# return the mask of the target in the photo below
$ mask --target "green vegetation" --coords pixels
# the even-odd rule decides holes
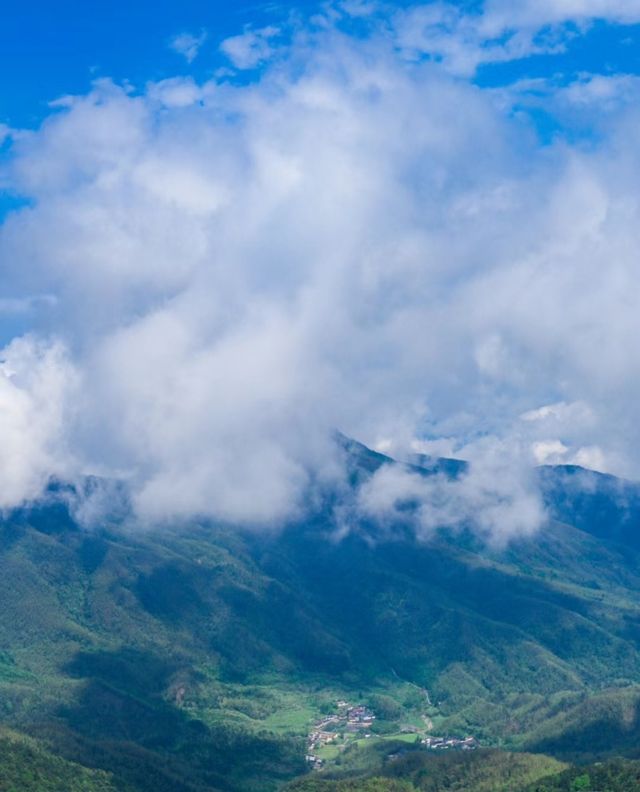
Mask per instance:
[[[51,754],[35,741],[5,730],[0,733],[0,792],[116,792],[116,787],[110,774],[96,770],[89,770],[78,765],[64,760]]]
[[[456,753],[438,756],[430,755],[423,751],[410,751],[381,763],[374,762],[375,768],[369,777],[326,778],[323,774],[294,781],[287,788],[287,792],[368,792],[372,790],[397,790],[401,792],[502,792],[636,792],[640,787],[640,762],[618,760],[581,767],[569,767],[547,756],[522,753],[517,754],[493,750],[484,750],[465,754]]]
[[[529,784],[548,777],[564,769],[565,765],[547,756],[522,753],[512,753],[493,750],[480,750],[475,752],[453,753],[437,756],[429,756],[424,753],[409,753],[388,764],[386,773],[389,777],[410,779],[416,789],[426,792],[438,792],[443,789],[453,792],[465,792],[470,789],[476,792],[511,792],[515,789],[523,789]]]
[[[416,792],[415,787],[410,782],[380,777],[373,777],[367,779],[332,781],[317,779],[311,779],[290,785],[288,789],[292,792]]]
[[[636,792],[640,787],[640,763],[618,760],[589,766],[585,768],[572,768],[558,775],[530,787],[526,792],[600,792]]]
[[[416,543],[406,526],[362,526],[340,542],[327,540],[332,505],[321,508],[303,525],[289,526],[278,534],[261,535],[212,524],[194,524],[138,534],[114,524],[88,534],[77,528],[60,502],[13,514],[0,524],[0,723],[34,739],[40,756],[58,757],[63,767],[87,769],[88,778],[126,792],[188,792],[214,790],[269,792],[304,774],[307,739],[312,724],[334,711],[339,698],[373,708],[377,716],[367,738],[358,733],[318,750],[326,766],[307,783],[347,783],[347,778],[327,778],[333,772],[395,781],[421,789],[440,767],[452,791],[471,772],[475,783],[491,783],[507,768],[525,784],[538,782],[555,759],[580,764],[636,755],[640,737],[640,567],[634,547],[608,542],[600,515],[595,533],[552,522],[538,535],[500,550],[483,548],[471,534],[439,535],[428,543]],[[416,739],[427,733],[464,738],[469,735],[501,752],[454,752],[441,757],[416,749]],[[361,448],[352,449],[354,483],[386,460]],[[404,751],[429,765],[410,771],[408,758],[398,760],[405,773],[394,777],[385,757]],[[581,528],[588,529],[589,500],[579,501]]]
[[[556,776],[565,770],[565,765],[547,756],[522,753],[517,754],[493,750],[484,750],[469,752],[453,752],[439,756],[424,750],[408,750],[398,745],[394,753],[381,752],[379,747],[370,749],[368,759],[372,766],[369,777],[353,778],[354,765],[342,774],[352,776],[327,778],[325,773],[294,782],[286,789],[292,792],[354,791],[367,790],[369,783],[380,784],[383,790],[385,781],[392,788],[399,784],[398,789],[420,792],[501,792],[524,792],[530,785]],[[338,776],[337,770],[332,774]]]

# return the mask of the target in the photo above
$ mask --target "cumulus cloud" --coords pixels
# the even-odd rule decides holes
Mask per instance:
[[[640,4],[634,0],[528,0],[515,4],[509,0],[488,0],[478,7],[470,10],[462,4],[443,2],[414,5],[398,12],[394,17],[393,27],[398,43],[408,55],[415,57],[426,56],[437,59],[451,72],[461,75],[472,75],[480,65],[511,61],[536,55],[562,52],[570,40],[598,20],[621,25],[634,24],[640,21]]]
[[[64,413],[71,408],[76,381],[76,374],[62,347],[55,343],[44,343],[27,336],[15,340],[0,352],[0,472],[0,508],[5,509],[38,497],[52,476],[63,476],[74,470],[66,440],[65,432],[68,416]]]
[[[608,459],[603,449],[596,445],[582,446],[581,440],[592,435],[598,424],[598,418],[592,409],[586,404],[578,401],[570,404],[563,402],[543,406],[537,409],[525,412],[520,417],[526,428],[520,435],[544,439],[534,439],[530,446],[537,464],[564,464],[577,465],[604,472],[611,467],[615,467],[615,461]],[[562,435],[562,440],[555,438],[558,434]]]
[[[614,110],[637,99],[640,92],[640,76],[625,74],[605,75],[584,73],[579,75],[578,79],[569,84],[559,96],[573,106],[586,107],[597,105],[600,112],[604,110]]]
[[[447,520],[464,525],[472,515],[482,532],[499,538],[532,531],[541,516],[528,471],[537,459],[584,460],[629,476],[640,475],[637,397],[640,363],[628,352],[640,329],[635,297],[639,238],[637,123],[635,108],[620,102],[607,139],[589,148],[562,143],[541,147],[527,122],[489,92],[451,75],[447,64],[410,60],[386,24],[360,39],[340,31],[329,16],[282,45],[276,61],[249,81],[169,79],[137,93],[105,81],[53,110],[40,129],[18,136],[2,179],[31,203],[10,215],[0,230],[5,305],[30,301],[31,333],[9,344],[3,385],[5,454],[0,470],[4,506],[33,496],[48,475],[94,473],[127,480],[137,515],[152,520],[201,514],[248,523],[277,523],[301,514],[310,487],[340,480],[340,459],[330,439],[334,428],[403,455],[419,448],[469,457],[475,464],[460,482],[416,479],[385,470],[360,494],[360,509],[392,513],[403,498],[417,498],[424,535]],[[267,28],[222,46],[238,68],[251,68],[270,56],[277,32]],[[455,13],[438,4],[421,12]]]
[[[540,464],[560,464],[566,459],[566,455],[569,449],[561,440],[541,440],[535,441],[532,445],[532,450],[537,463]]]
[[[599,19],[621,24],[632,24],[640,21],[640,2],[636,0],[524,0],[515,6],[507,0],[487,0],[484,9],[484,24],[487,30],[493,33],[521,27],[540,28],[547,25],[569,22],[578,23]]]
[[[409,519],[421,539],[430,539],[440,530],[471,530],[494,545],[503,545],[515,537],[530,536],[538,530],[546,517],[532,467],[525,463],[526,456],[516,452],[514,443],[491,439],[484,440],[467,449],[471,455],[471,465],[458,477],[454,478],[441,474],[427,476],[400,466],[384,465],[358,490],[355,510],[357,518],[371,520],[384,526],[392,526]]]
[[[193,62],[198,55],[207,38],[207,32],[203,30],[196,34],[186,32],[180,33],[173,38],[170,43],[170,48],[184,57],[189,64]]]
[[[270,58],[274,51],[272,41],[280,32],[278,28],[273,26],[268,26],[257,30],[248,29],[242,34],[226,38],[219,47],[237,69],[252,69]]]

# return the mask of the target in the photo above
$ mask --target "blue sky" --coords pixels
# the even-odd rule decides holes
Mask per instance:
[[[636,74],[640,73],[640,26],[609,24],[599,19],[584,35],[579,35],[567,43],[566,50],[560,53],[534,56],[498,65],[494,64],[481,69],[477,78],[478,83],[482,85],[506,84],[515,80],[530,77],[551,77],[557,74],[566,75],[567,79],[580,72],[612,74],[623,72]]]
[[[286,13],[274,3],[261,3],[248,0],[229,2],[197,0],[168,0],[125,2],[121,0],[97,0],[91,3],[75,0],[53,3],[48,0],[34,0],[28,3],[16,3],[4,11],[0,33],[0,122],[12,127],[31,128],[38,126],[50,112],[49,103],[62,95],[85,93],[95,79],[106,77],[141,88],[148,82],[188,73],[204,81],[226,60],[217,51],[217,45],[225,38],[241,31],[247,25],[262,26]],[[172,39],[184,31],[198,34],[204,30],[208,33],[206,52],[191,65],[169,46]],[[20,197],[0,193],[0,218],[8,211],[25,203]]]
[[[541,513],[527,477],[534,463],[565,461],[640,479],[640,360],[634,353],[640,333],[640,220],[638,130],[640,126],[640,0],[486,0],[482,3],[396,3],[373,0],[335,0],[319,6],[185,2],[31,3],[6,10],[0,29],[0,438],[0,508],[37,495],[50,474],[69,479],[87,472],[128,478],[136,510],[143,519],[204,514],[250,523],[288,519],[300,509],[312,482],[333,480],[340,468],[327,443],[335,428],[398,456],[416,451],[469,458],[486,471],[458,501],[501,515],[496,531],[533,531]],[[416,483],[390,480],[367,506],[385,509]]]
[[[292,3],[207,0],[168,0],[125,2],[121,0],[100,0],[90,3],[73,0],[53,3],[48,0],[34,0],[28,3],[15,3],[4,10],[0,34],[0,121],[14,127],[36,126],[48,112],[48,102],[64,94],[85,92],[94,78],[110,77],[119,82],[127,80],[139,88],[149,81],[187,73],[204,80],[225,61],[216,48],[224,38],[241,32],[245,26],[260,27],[267,24],[277,24],[293,9],[309,14],[319,3],[309,0]],[[476,78],[481,85],[506,84],[516,79],[528,77],[549,77],[559,73],[571,75],[581,71],[609,73],[640,73],[640,25],[612,25],[599,21],[586,34],[569,41],[564,53],[531,57],[481,67]],[[209,34],[200,56],[190,65],[168,47],[171,38],[182,32],[199,33],[204,30]],[[399,8],[412,4],[405,2],[393,4]],[[459,7],[469,7],[470,3],[459,3]]]
[[[63,0],[58,4],[47,0],[34,0],[28,3],[15,3],[4,10],[0,34],[0,117],[12,126],[30,126],[37,123],[47,111],[47,103],[62,94],[84,92],[95,77],[108,76],[120,81],[127,79],[137,85],[186,71],[184,60],[168,49],[169,39],[185,30],[198,32],[203,28],[210,32],[210,48],[214,51],[216,42],[241,30],[245,24],[260,24],[277,12],[268,8],[273,5],[244,0],[233,2],[194,0],[166,0],[126,2],[122,0],[96,0],[90,3],[79,0]],[[197,70],[204,76],[216,61],[212,55]]]

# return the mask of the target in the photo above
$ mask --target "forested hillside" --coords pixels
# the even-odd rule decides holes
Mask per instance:
[[[550,521],[539,533],[496,550],[465,533],[442,532],[428,541],[417,541],[402,523],[382,537],[367,533],[366,524],[340,540],[333,538],[329,511],[322,505],[304,522],[265,535],[207,522],[137,532],[117,522],[89,532],[74,524],[57,487],[51,490],[48,503],[12,514],[0,525],[0,635],[0,714],[5,725],[38,739],[40,747],[66,760],[106,772],[95,781],[129,790],[269,790],[305,773],[306,742],[313,724],[343,699],[372,707],[377,717],[372,739],[386,757],[395,735],[406,734],[417,747],[421,735],[473,736],[480,745],[545,754],[570,762],[594,761],[621,754],[636,756],[640,742],[640,568],[635,549],[612,520],[609,538],[599,517],[591,527],[584,499],[580,504],[580,529],[568,524],[567,504],[576,500],[574,489],[563,501],[559,492],[567,473],[548,469],[543,474],[566,522]],[[354,444],[348,450],[354,483],[391,461]],[[451,462],[424,462],[424,475],[462,475]],[[347,751],[327,761],[323,774],[351,762]],[[508,761],[537,764],[548,768],[549,759]],[[442,766],[456,765],[459,754],[450,754]],[[365,760],[353,772],[369,772]],[[634,515],[624,511],[625,526]]]

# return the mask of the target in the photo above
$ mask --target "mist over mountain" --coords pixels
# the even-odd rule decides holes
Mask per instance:
[[[640,307],[638,288],[640,239],[640,0],[297,0],[291,3],[195,1],[35,2],[3,8],[0,41],[0,792],[627,792],[640,789]]]
[[[253,531],[205,520],[140,532],[121,519],[90,531],[77,523],[69,511],[69,489],[55,484],[44,502],[14,512],[2,521],[1,583],[3,652],[0,669],[3,724],[24,736],[6,736],[8,747],[35,738],[34,751],[104,773],[116,790],[267,790],[305,772],[305,744],[311,723],[342,699],[376,707],[381,726],[388,722],[391,735],[427,717],[436,733],[465,737],[471,733],[484,749],[524,750],[523,778],[529,778],[531,752],[573,762],[636,755],[640,726],[640,570],[636,536],[638,486],[575,468],[545,467],[537,473],[550,517],[536,533],[497,546],[467,525],[416,533],[416,504],[407,503],[385,527],[365,516],[347,533],[340,533],[339,509],[384,469],[395,468],[426,478],[467,476],[463,463],[442,459],[414,459],[410,467],[341,436],[351,490],[331,492],[305,519],[275,532]],[[366,761],[374,773],[395,749],[383,731]],[[500,756],[488,753],[484,761],[499,775]],[[539,765],[559,773],[567,765]]]
[[[0,186],[13,201],[0,228],[2,338],[0,504],[5,509],[38,497],[52,476],[69,481],[89,475],[128,480],[134,510],[142,521],[181,520],[198,515],[265,527],[299,517],[311,482],[330,484],[341,475],[328,437],[334,426],[400,458],[412,452],[466,458],[510,491],[514,509],[485,509],[499,534],[534,531],[540,517],[526,476],[535,462],[576,464],[631,478],[640,477],[637,407],[638,367],[634,356],[623,353],[639,330],[635,301],[637,221],[636,76],[574,69],[573,49],[610,30],[612,63],[629,51],[622,38],[634,35],[637,10],[563,3],[517,13],[489,0],[475,8],[438,2],[418,6],[340,1],[277,16],[274,24],[248,28],[215,44],[200,28],[173,35],[167,57],[186,66],[135,86],[99,74],[85,92],[60,93],[33,129],[4,123]],[[558,58],[558,74],[524,78],[518,68],[537,69],[545,58]],[[476,510],[489,484],[476,480],[471,496]],[[197,71],[214,50],[224,63]]]

